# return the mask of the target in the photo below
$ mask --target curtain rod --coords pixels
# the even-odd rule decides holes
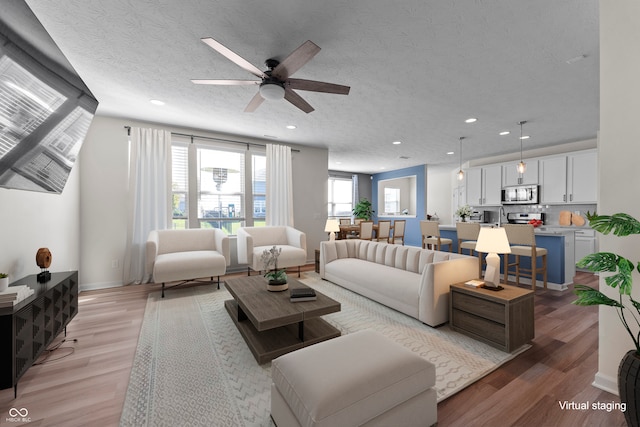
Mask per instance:
[[[174,135],[188,137],[192,139],[195,138],[215,141],[222,142],[247,145],[247,149],[250,146],[266,147],[266,144],[239,141],[227,139],[195,135],[191,134],[187,134],[176,132],[170,132]],[[131,126],[124,125],[124,128],[127,129],[127,133],[130,137]],[[291,152],[300,152],[300,150],[291,148]]]

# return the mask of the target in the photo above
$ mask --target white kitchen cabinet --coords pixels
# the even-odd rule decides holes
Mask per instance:
[[[596,253],[596,241],[595,230],[591,229],[577,229],[575,232],[575,259],[576,263],[586,256],[590,254]]]
[[[528,185],[534,185],[538,184],[538,160],[525,159],[526,167],[522,177],[522,181],[519,181],[520,175],[517,170],[517,162],[507,164],[503,164],[502,168],[503,186]]]
[[[542,158],[539,165],[540,171],[540,183],[541,187],[540,204],[567,203],[567,156]]]
[[[466,178],[467,204],[475,207],[480,206],[497,206],[501,204],[502,174],[502,169],[501,165],[492,165],[484,167],[471,168],[466,171]]]
[[[597,203],[597,153],[594,151],[588,151],[583,153],[567,155],[567,191],[569,203]]]

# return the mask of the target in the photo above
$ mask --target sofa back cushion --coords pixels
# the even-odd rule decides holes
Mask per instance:
[[[211,250],[216,250],[215,239],[215,229],[187,229],[183,230],[158,230],[158,254],[192,251]]]
[[[264,227],[244,227],[245,231],[253,237],[253,247],[261,246],[288,245],[289,243],[287,236],[286,229],[284,226],[268,226]]]

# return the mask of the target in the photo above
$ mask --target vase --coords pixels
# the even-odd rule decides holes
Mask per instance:
[[[621,360],[618,371],[618,385],[620,401],[626,404],[625,418],[628,426],[636,427],[640,426],[640,356],[637,355],[635,350],[629,350]]]
[[[461,222],[466,222],[466,217],[464,216],[461,217]]]
[[[9,278],[7,277],[2,277],[4,278],[0,278],[0,292],[4,291],[8,288],[9,282]]]
[[[288,289],[288,284],[286,279],[281,279],[283,280],[268,280],[267,286],[267,290],[272,292],[276,292],[283,291]]]

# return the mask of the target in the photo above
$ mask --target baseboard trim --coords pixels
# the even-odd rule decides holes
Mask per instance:
[[[90,283],[80,284],[79,287],[79,291],[86,291],[104,289],[119,287],[123,286],[122,282],[99,282],[95,283]]]
[[[617,379],[603,374],[599,372],[597,372],[594,378],[594,382],[591,384],[595,387],[613,394],[617,396],[619,395],[618,388]]]

